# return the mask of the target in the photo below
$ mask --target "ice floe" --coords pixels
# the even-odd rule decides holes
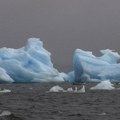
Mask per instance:
[[[85,86],[83,85],[81,89],[75,92],[81,93],[85,93],[86,91],[85,90]]]
[[[69,92],[73,92],[74,91],[73,88],[70,87],[69,89],[68,87],[66,91]]]
[[[8,116],[12,114],[10,111],[6,110],[2,111],[2,113],[0,115],[0,117],[4,116]]]
[[[95,86],[90,88],[90,90],[114,90],[115,88],[113,84],[108,80],[103,80],[105,81],[102,81]]]
[[[8,89],[6,89],[1,90],[0,88],[0,93],[10,93],[12,91]]]
[[[48,92],[64,92],[77,93],[85,93],[85,86],[83,85],[81,89],[78,90],[78,89],[76,86],[74,90],[72,87],[66,89],[66,90],[61,87],[57,85],[55,86],[54,86],[51,88],[50,89]]]
[[[54,86],[48,91],[51,92],[65,92],[65,90],[61,87],[57,85],[55,86]]]

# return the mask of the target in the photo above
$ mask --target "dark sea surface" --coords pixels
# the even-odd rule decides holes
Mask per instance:
[[[63,92],[55,93],[47,93],[48,90],[56,84],[0,84],[0,88],[4,88],[12,90],[11,91],[11,93],[0,94],[0,113],[5,110],[9,111],[13,114],[6,116],[2,116],[1,115],[0,120],[120,120],[120,90],[104,91],[103,90],[99,91],[92,91],[88,89],[94,84],[86,84],[86,92],[84,93],[61,93]],[[73,87],[73,89],[76,85],[65,84],[58,84],[65,89],[69,87]],[[81,89],[81,85],[77,85],[77,87]],[[117,85],[117,87],[120,87],[120,85]]]

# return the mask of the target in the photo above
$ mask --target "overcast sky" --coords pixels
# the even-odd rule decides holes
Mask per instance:
[[[55,66],[59,69],[63,71],[69,71],[72,66],[72,61],[74,50],[77,48],[93,51],[94,54],[98,55],[100,49],[108,49],[106,48],[114,49],[120,53],[120,0],[0,0],[0,47],[4,47],[4,46],[17,48],[21,47],[25,44],[27,39],[31,37],[40,37],[44,43],[44,47],[52,53],[52,60]]]

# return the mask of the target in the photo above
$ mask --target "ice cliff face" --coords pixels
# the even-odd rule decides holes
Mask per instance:
[[[97,57],[92,54],[92,52],[88,51],[84,51],[80,49],[77,49],[74,54],[73,62],[73,66],[74,70],[73,72],[69,73],[67,78],[64,79],[66,79],[70,82],[76,83],[81,82],[91,81],[104,80],[108,79],[112,81],[120,81],[120,64],[118,63],[117,63],[120,58],[120,55],[118,53],[114,52],[113,51],[108,49],[104,50],[101,50],[102,55],[103,54],[101,57]],[[68,78],[70,77],[71,79]]]
[[[60,78],[58,71],[54,68],[50,57],[51,53],[44,49],[42,41],[41,41],[37,38],[32,38],[28,39],[26,46],[19,49],[5,48],[5,47],[0,49],[0,75],[3,75],[1,76],[0,77],[0,82],[41,82],[58,81],[62,80],[61,81],[64,79],[57,80],[58,79]],[[57,76],[57,79],[56,78]]]

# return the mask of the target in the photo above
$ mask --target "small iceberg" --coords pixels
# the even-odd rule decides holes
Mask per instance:
[[[10,111],[4,110],[6,111],[3,111],[0,115],[0,117],[4,116],[8,116],[12,114]]]
[[[61,87],[57,85],[55,86],[54,86],[48,91],[51,92],[64,92],[65,90]]]
[[[73,88],[69,88],[65,91],[68,92],[73,92],[74,91]]]
[[[12,91],[8,89],[2,89],[4,90],[0,90],[0,93],[10,93]]]
[[[81,89],[76,92],[80,93],[85,93],[85,86],[83,85]]]
[[[55,86],[54,86],[47,92],[64,92],[77,93],[85,93],[85,88],[84,84],[80,90],[79,90],[77,89],[79,88],[75,87],[75,91],[72,87],[68,88],[66,89],[68,90],[65,90],[61,87],[57,85]]]
[[[79,93],[85,93],[85,87],[84,84],[80,90],[79,91],[77,87],[74,88],[76,89],[72,92]]]
[[[108,80],[103,80],[105,81],[102,81],[95,86],[90,88],[90,90],[114,90],[115,88],[113,84]]]
[[[98,115],[104,116],[108,114],[104,112]]]

